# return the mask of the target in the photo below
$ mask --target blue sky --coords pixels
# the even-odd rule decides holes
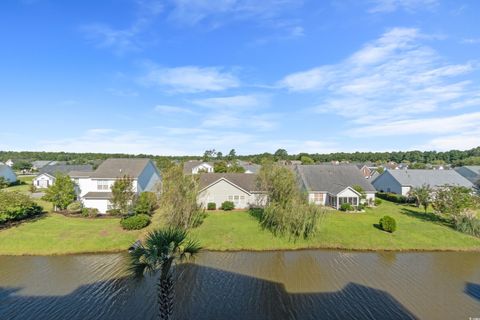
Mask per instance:
[[[291,153],[306,152],[421,150],[466,149],[480,145],[480,1],[410,0],[335,0],[329,1],[303,0],[166,0],[162,1],[132,0],[99,1],[7,0],[0,3],[0,98],[1,120],[0,135],[0,150],[23,150],[144,153],[166,155],[202,154],[204,150],[214,148],[225,153],[234,148],[241,154],[271,152],[284,147]]]

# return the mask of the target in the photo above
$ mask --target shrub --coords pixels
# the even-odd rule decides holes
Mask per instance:
[[[99,210],[95,208],[83,208],[81,211],[82,216],[87,217],[95,218],[99,213]]]
[[[416,200],[414,199],[408,198],[402,195],[400,195],[392,193],[386,193],[380,192],[376,194],[377,197],[385,200],[397,203],[412,203]]]
[[[70,213],[80,213],[82,210],[82,203],[78,201],[72,203],[67,206],[67,211]]]
[[[110,215],[117,216],[121,216],[122,214],[121,210],[119,209],[108,209],[106,213]]]
[[[207,205],[207,209],[210,210],[216,210],[216,203],[212,202],[209,202]]]
[[[87,208],[82,208],[81,213],[82,216],[87,217],[89,216],[89,209]]]
[[[139,214],[137,215],[131,216],[121,219],[120,223],[123,229],[128,230],[139,230],[149,225],[150,221],[150,217],[147,215],[143,214]]]
[[[384,216],[384,217],[380,219],[379,224],[381,229],[387,232],[392,233],[396,230],[396,223],[395,219],[389,216]]]
[[[4,224],[10,221],[16,221],[40,214],[43,212],[43,208],[30,199],[27,195],[22,194],[18,192],[0,192],[0,225]]]
[[[376,198],[374,202],[375,206],[379,206],[382,202],[382,200],[378,198]]]
[[[349,203],[343,203],[340,208],[340,211],[352,211],[354,210],[353,206]]]
[[[462,216],[458,218],[454,221],[455,229],[461,232],[469,234],[478,237],[480,237],[480,219],[477,218],[473,215],[462,215]]]
[[[234,209],[235,207],[234,203],[231,201],[226,201],[222,203],[221,208],[222,210],[226,211],[230,211]]]
[[[156,194],[152,192],[145,192],[141,193],[135,205],[134,210],[135,214],[141,214],[152,215],[154,212],[158,207],[158,200]]]

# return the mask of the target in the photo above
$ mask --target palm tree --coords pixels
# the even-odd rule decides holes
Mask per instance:
[[[201,248],[197,241],[187,240],[188,232],[182,229],[169,227],[171,228],[162,229],[153,231],[148,234],[144,243],[140,245],[131,252],[131,257],[130,270],[134,276],[141,277],[146,273],[153,274],[160,273],[158,284],[158,298],[160,319],[171,319],[173,313],[174,295],[174,280],[172,272],[172,266],[177,263],[193,257],[198,254]]]

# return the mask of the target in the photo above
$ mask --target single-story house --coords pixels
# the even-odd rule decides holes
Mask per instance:
[[[257,183],[257,174],[233,173],[212,173],[210,174],[204,174],[199,176],[199,184],[200,188],[199,193],[198,200],[201,205],[206,208],[208,203],[215,203],[217,208],[220,208],[223,202],[228,201],[232,201],[235,205],[235,209],[245,209],[251,206],[259,206],[265,204],[265,193],[258,190]]]
[[[214,171],[214,164],[210,162],[206,162],[194,160],[191,160],[184,163],[184,173],[187,174],[209,173],[213,173]]]
[[[55,183],[55,176],[60,173],[67,174],[72,171],[76,171],[77,172],[81,171],[86,172],[93,171],[93,167],[90,165],[70,165],[62,164],[60,165],[47,165],[40,169],[39,173],[32,181],[33,185],[38,188],[47,188]]]
[[[341,205],[345,203],[349,203],[354,206],[358,206],[362,200],[362,194],[354,189],[355,186],[361,186],[365,195],[365,201],[369,203],[374,202],[376,189],[371,184],[362,174],[355,165],[298,165],[293,168],[298,178],[302,190],[308,193],[309,202],[321,205],[330,206],[340,210]]]
[[[17,178],[15,173],[11,168],[11,167],[5,164],[0,164],[0,177],[4,178],[7,181],[11,183],[17,181]]]
[[[461,166],[463,167],[459,167],[455,168],[455,171],[474,184],[475,184],[480,187],[480,166]]]
[[[120,179],[126,176],[132,179],[133,191],[138,195],[143,192],[148,191],[155,191],[161,179],[160,173],[153,162],[149,159],[140,158],[142,159],[106,159],[94,172],[70,171],[70,177],[75,181],[78,199],[83,203],[84,207],[98,209],[100,214],[104,214],[112,208],[110,200],[112,196],[111,189],[116,180]]]
[[[420,187],[424,185],[428,185],[432,188],[437,188],[446,185],[473,188],[473,184],[454,170],[438,170],[416,169],[410,169],[406,170],[387,170],[380,175],[376,179],[372,181],[373,186],[380,192],[385,192],[394,193],[407,196],[412,188]]]

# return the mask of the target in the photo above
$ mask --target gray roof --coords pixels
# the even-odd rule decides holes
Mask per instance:
[[[213,168],[214,164],[210,162],[201,161],[197,160],[192,160],[185,162],[183,165],[183,169],[185,174],[192,174],[192,169],[204,163],[206,163],[212,166]]]
[[[32,166],[33,166],[38,169],[40,169],[49,164],[53,162],[54,161],[46,160],[47,161],[43,160],[37,160],[39,161],[34,161],[32,162]]]
[[[302,183],[308,191],[324,191],[335,195],[347,188],[356,185],[361,186],[365,192],[375,192],[375,188],[371,184],[362,174],[356,165],[298,165],[294,168]]]
[[[118,159],[112,158],[104,161],[90,176],[91,178],[104,179],[111,179],[120,178],[124,176],[128,176],[134,179],[138,178],[145,168],[152,160],[145,158],[132,158]]]
[[[261,167],[262,166],[251,162],[243,161],[239,160],[238,162],[237,160],[238,165],[244,168],[246,170],[244,171],[249,171],[253,173],[258,173]]]
[[[223,178],[227,180],[241,188],[249,192],[258,192],[257,181],[257,174],[233,173],[204,173],[199,176],[199,180],[200,190]]]
[[[72,171],[68,172],[68,175],[73,178],[78,178],[83,177],[81,178],[90,177],[93,173],[93,171]]]
[[[93,169],[92,165],[71,165],[61,164],[59,165],[49,165],[45,166],[39,170],[40,175],[44,173],[48,174],[53,175],[60,173],[68,174],[69,172],[74,171],[93,171]]]
[[[403,186],[421,187],[423,185],[428,185],[432,187],[437,187],[445,185],[453,185],[462,186],[470,188],[473,187],[473,184],[454,170],[436,170],[414,169],[410,169],[406,170],[385,170],[390,174]]]
[[[112,195],[112,193],[110,192],[89,192],[83,196],[83,198],[88,199],[111,199]]]

